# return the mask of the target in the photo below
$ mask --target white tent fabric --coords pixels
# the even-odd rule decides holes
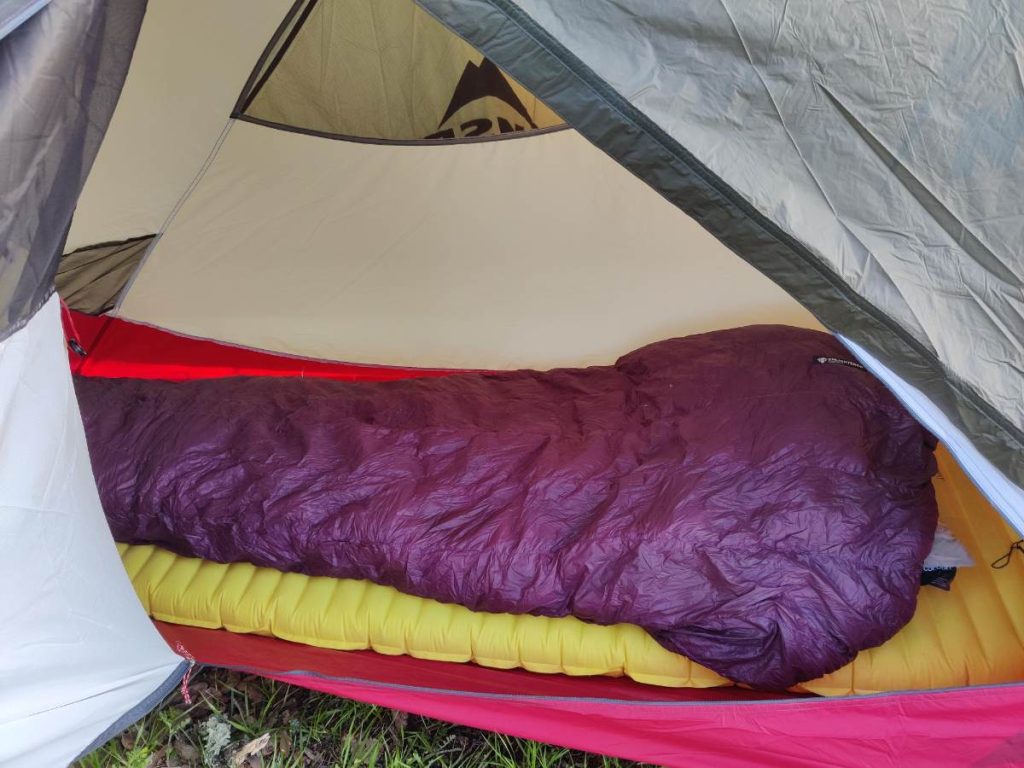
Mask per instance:
[[[0,765],[46,767],[66,764],[106,731],[148,699],[160,696],[180,678],[182,659],[168,648],[141,608],[121,564],[99,503],[64,345],[56,295],[21,329],[0,344],[0,542],[4,555],[0,562],[0,582],[4,596],[0,609]]]
[[[1000,511],[1019,533],[1024,534],[1024,490],[1013,483],[997,468],[985,459],[962,431],[919,390],[903,380],[858,344],[840,335],[839,339],[864,365],[888,387],[921,424],[933,432],[955,456],[967,475],[993,506]]]
[[[189,334],[301,355],[366,363],[463,368],[545,367],[607,363],[631,349],[662,338],[753,322],[779,322],[817,328],[814,318],[776,286],[727,251],[704,230],[572,130],[511,140],[441,146],[389,146],[326,140],[237,121],[231,128],[216,156],[147,257],[118,310],[125,317]]]
[[[48,4],[50,0],[0,0],[0,39],[9,34]]]

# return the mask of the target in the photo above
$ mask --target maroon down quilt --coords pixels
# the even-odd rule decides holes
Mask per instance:
[[[380,383],[352,383],[300,378],[237,378],[176,383],[150,380],[79,378],[76,385],[101,500],[116,538],[222,562],[245,561],[286,571],[374,581],[408,593],[483,611],[566,616],[603,624],[626,622],[641,626],[663,645],[733,680],[760,688],[781,689],[834,670],[893,635],[914,613],[921,567],[934,536],[937,514],[932,485],[934,440],[874,377],[851,364],[847,351],[828,334],[779,326],[754,326],[652,343],[605,367],[458,375]]]

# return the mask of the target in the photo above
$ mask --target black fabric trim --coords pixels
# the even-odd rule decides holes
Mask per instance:
[[[829,328],[864,346],[904,379],[927,394],[956,425],[969,435],[979,450],[1017,484],[1024,486],[1024,433],[971,387],[946,368],[935,354],[888,315],[859,295],[825,262],[774,223],[617,92],[510,0],[464,0],[458,4],[442,0],[417,0],[425,10],[484,53],[546,103],[589,140],[694,219],[731,250],[782,287]]]
[[[296,0],[287,13],[268,43],[247,80],[230,116],[238,117],[247,110],[296,37],[301,26],[305,23],[318,0]],[[264,65],[276,46],[279,39],[287,32],[288,38],[282,45],[274,59],[264,71]],[[292,21],[299,12],[305,2],[307,6],[301,11],[301,17],[292,26]]]
[[[946,591],[950,591],[952,583],[956,577],[958,568],[954,567],[940,567],[936,568],[926,568],[922,570],[920,581],[920,586],[931,586]]]
[[[154,238],[157,233],[142,235],[124,239],[105,241],[84,246],[79,247],[72,251],[64,253],[61,258],[86,251],[103,248],[118,246],[124,246],[141,241]]]
[[[190,665],[189,661],[183,660],[162,683],[147,696],[113,722],[96,737],[80,752],[73,762],[78,761],[142,718],[157,707],[179,684]]]
[[[570,125],[564,123],[556,126],[506,133],[451,139],[411,139],[407,140],[372,138],[361,137],[327,132],[279,123],[243,114],[234,116],[234,119],[266,127],[315,137],[354,143],[399,146],[440,146],[512,140],[553,133],[571,129]]]

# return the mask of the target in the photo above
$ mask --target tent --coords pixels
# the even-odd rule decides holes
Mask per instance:
[[[400,376],[405,368],[490,369],[600,363],[655,339],[758,321],[830,329],[946,444],[975,485],[1017,531],[1024,531],[1024,266],[1020,253],[1024,117],[1019,63],[1024,12],[1002,1],[889,3],[717,2],[674,4],[537,0],[163,0],[5,0],[0,6],[0,153],[5,171],[0,194],[0,526],[5,549],[4,647],[0,668],[0,763],[50,766],[72,759],[142,715],[183,678],[191,658],[474,726],[662,764],[1018,765],[1024,737],[1024,682],[822,699],[765,697],[737,690],[665,690],[621,679],[550,676],[364,652],[326,651],[249,634],[151,623],[136,599],[104,523],[71,384],[55,282],[71,308],[72,365],[109,373],[184,376],[191,370],[291,374],[326,364],[335,376]]]

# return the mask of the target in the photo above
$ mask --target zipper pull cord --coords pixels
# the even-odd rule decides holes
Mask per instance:
[[[991,563],[991,567],[995,569],[1001,569],[1006,567],[1010,564],[1014,551],[1018,551],[1024,554],[1024,539],[1020,539],[1010,545],[1006,553]]]
[[[76,328],[73,317],[69,308],[63,297],[59,297],[63,318],[65,322],[65,334],[68,347],[78,355],[83,358],[87,356],[87,352],[79,341],[79,335]]]

